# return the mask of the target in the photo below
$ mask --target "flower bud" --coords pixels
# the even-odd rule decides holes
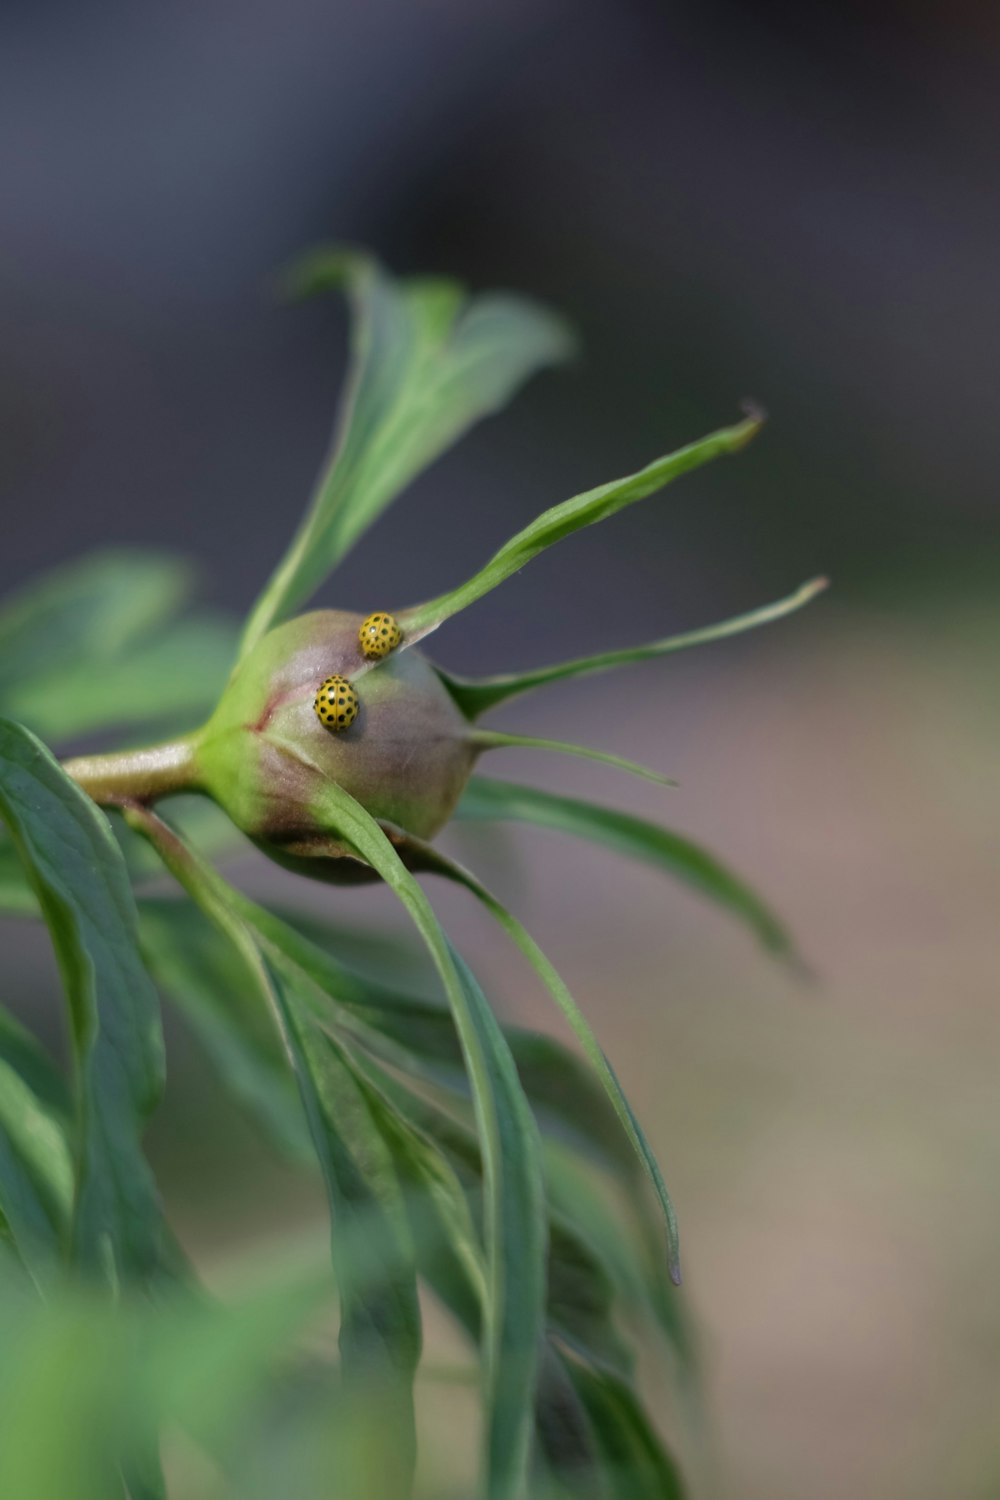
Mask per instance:
[[[466,720],[429,662],[417,649],[395,651],[376,664],[366,660],[359,643],[362,615],[325,609],[297,617],[267,633],[240,664],[199,739],[196,753],[199,784],[224,808],[234,823],[255,840],[291,855],[326,853],[337,830],[325,827],[321,809],[324,783],[331,780],[355,797],[370,814],[423,839],[432,837],[448,819],[463,791],[477,756]],[[361,705],[356,718],[346,729],[336,733],[322,723],[314,707],[318,687],[333,676],[353,681]]]

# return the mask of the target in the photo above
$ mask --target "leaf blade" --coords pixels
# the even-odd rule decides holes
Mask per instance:
[[[71,1105],[61,1078],[36,1041],[6,1011],[0,1010],[0,1214],[27,1269],[37,1280],[41,1272],[56,1267],[63,1257],[69,1230],[73,1191],[73,1165],[67,1130]]]
[[[485,1172],[490,1285],[486,1334],[488,1404],[486,1470],[490,1500],[514,1500],[524,1489],[543,1328],[545,1231],[543,1210],[544,1196],[537,1131],[502,1032],[470,970],[447,941],[421,888],[403,864],[384,831],[351,796],[330,781],[325,787],[317,813],[326,812],[325,822],[375,868],[404,905],[432,955],[453,1010],[471,1082]]]
[[[397,281],[365,254],[341,250],[314,254],[297,278],[298,290],[308,292],[346,284],[354,310],[351,367],[340,427],[301,525],[250,615],[241,648],[244,654],[266,630],[304,603],[358,539],[415,476],[434,461],[474,423],[502,406],[534,371],[566,357],[570,346],[565,328],[553,315],[524,299],[494,293],[471,299],[454,283],[416,279]]]
[[[747,924],[765,950],[795,962],[794,946],[786,928],[749,886],[707,851],[688,839],[636,816],[600,805],[502,781],[473,777],[455,815],[466,820],[509,820],[525,822],[599,843],[633,859],[638,860],[697,889]]]
[[[20,726],[0,719],[0,811],[30,877],[50,931],[69,1000],[80,1109],[77,1174],[70,1253],[86,1270],[106,1276],[148,1282],[160,1277],[166,1257],[165,1233],[153,1178],[141,1149],[141,1134],[162,1090],[163,1056],[157,997],[139,956],[135,908],[121,855],[105,818],[65,774],[40,742]]]
[[[611,670],[619,666],[642,662],[740,634],[780,619],[806,605],[828,586],[826,578],[815,578],[782,599],[718,623],[665,638],[641,646],[619,649],[527,671],[474,679],[455,676],[436,666],[435,670],[467,717],[475,718],[509,699],[550,683]]]
[[[331,1208],[331,1252],[341,1299],[340,1349],[346,1373],[359,1384],[377,1383],[391,1411],[397,1447],[388,1457],[394,1493],[409,1493],[416,1450],[411,1388],[420,1352],[420,1319],[412,1248],[407,1237],[399,1186],[384,1144],[339,1048],[313,1025],[307,1008],[301,1007],[286,975],[265,950],[232,898],[229,885],[150,810],[136,805],[125,812],[128,822],[151,841],[170,870],[205,914],[231,942],[264,1011],[272,1018],[296,1082]],[[389,1251],[387,1272],[375,1286],[358,1263],[357,1248],[348,1237],[359,1225]]]
[[[593,1067],[644,1170],[661,1208],[667,1237],[669,1273],[675,1284],[680,1284],[679,1235],[676,1214],[656,1157],[612,1065],[564,981],[538,945],[516,917],[469,871],[439,851],[433,850],[436,871],[462,885],[481,902],[520,950],[556,1002]]]
[[[28,680],[57,661],[70,666],[113,659],[132,643],[171,618],[191,590],[191,569],[185,561],[168,554],[121,548],[95,552],[44,573],[7,598],[0,607],[0,686]]]
[[[198,719],[209,714],[226,682],[235,649],[235,633],[229,620],[203,611],[177,623],[164,626],[153,638],[132,643],[120,654],[85,669],[60,658],[48,663],[25,680],[10,685],[4,695],[5,711],[48,740],[59,740],[121,726],[163,726]]]
[[[678,783],[673,779],[633,761],[613,753],[574,743],[539,737],[490,731],[474,731],[468,738],[480,750],[511,748],[535,748],[577,757],[614,768],[661,786],[675,787]]]
[[[683,1500],[685,1490],[678,1471],[628,1383],[615,1373],[571,1357],[564,1362],[571,1379],[590,1417],[614,1500]]]
[[[416,643],[448,619],[485,595],[553,544],[576,531],[606,519],[628,505],[656,493],[679,476],[723,454],[738,452],[756,434],[762,422],[758,417],[748,417],[739,423],[716,431],[681,449],[656,459],[639,471],[596,487],[547,510],[506,542],[483,567],[466,582],[426,603],[396,612],[403,635],[403,647]]]

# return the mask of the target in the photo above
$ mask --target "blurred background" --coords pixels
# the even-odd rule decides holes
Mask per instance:
[[[500,726],[591,741],[678,775],[680,791],[652,792],[599,771],[509,752],[490,769],[643,810],[707,843],[766,891],[797,932],[818,979],[797,985],[694,899],[606,856],[525,829],[476,855],[568,975],[648,1124],[681,1212],[689,1296],[703,1330],[713,1414],[730,1494],[745,1500],[927,1500],[1000,1494],[1000,1143],[998,601],[997,405],[1000,398],[1000,9],[984,0],[860,0],[831,7],[725,0],[476,0],[275,0],[161,7],[4,0],[0,16],[0,585],[8,589],[56,562],[110,542],[167,546],[199,560],[208,601],[243,610],[285,546],[324,448],[344,360],[345,317],[335,302],[281,309],[273,273],[304,246],[336,238],[374,246],[395,270],[448,271],[477,287],[506,285],[556,303],[581,330],[583,355],[570,371],[545,377],[426,476],[362,543],[337,604],[366,609],[414,602],[458,581],[537,511],[729,420],[749,395],[772,417],[756,444],[542,559],[434,640],[439,659],[460,671],[505,670],[660,636],[774,599],[817,572],[831,574],[833,592],[772,630],[616,676],[596,717],[586,686],[569,684],[504,712]],[[217,1101],[198,1053],[174,1031],[170,1092],[151,1145],[182,1238],[205,1265],[317,1217],[321,1205]],[[544,1002],[460,899],[444,893],[439,905],[510,1012],[546,1025]],[[52,981],[40,934],[4,926],[16,984],[40,995]],[[382,892],[310,896],[372,925],[391,916]],[[251,860],[236,869],[258,892],[289,884]]]

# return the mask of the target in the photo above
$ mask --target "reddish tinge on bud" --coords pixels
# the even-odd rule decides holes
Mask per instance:
[[[198,736],[195,754],[197,783],[223,807],[234,823],[255,840],[292,856],[326,852],[333,829],[324,828],[321,810],[323,783],[333,781],[353,796],[374,817],[423,839],[432,837],[450,817],[466,785],[476,757],[467,722],[430,663],[416,648],[394,652],[377,662],[366,660],[358,640],[363,615],[324,609],[300,616],[268,632],[238,666],[210,720]],[[361,702],[356,718],[345,730],[334,732],[322,722],[314,707],[318,688],[332,676],[348,679]]]

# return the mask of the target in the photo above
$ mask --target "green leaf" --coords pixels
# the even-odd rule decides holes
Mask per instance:
[[[659,491],[677,477],[723,454],[738,452],[755,434],[761,425],[759,418],[749,417],[732,427],[721,429],[688,446],[656,460],[638,472],[588,491],[549,509],[507,542],[477,574],[460,586],[424,604],[397,612],[404,646],[411,645],[506,580],[550,546],[581,529],[604,520],[630,504]]]
[[[185,794],[170,798],[171,823],[185,842],[193,846],[202,857],[213,863],[218,863],[247,849],[244,837],[222,810],[213,802],[202,796]],[[133,886],[139,889],[156,880],[163,880],[163,863],[146,839],[135,833],[126,823],[116,820],[113,828],[123,853]]]
[[[227,893],[229,904],[285,977],[290,1009],[299,1008],[295,1027],[304,1033],[303,1048],[315,1052],[313,1075],[329,1091],[331,1104],[344,1111],[352,1097],[392,1152],[401,1187],[407,1191],[406,1211],[414,1218],[414,1242],[420,1254],[460,1266],[477,1317],[485,1293],[481,1254],[460,1184],[438,1149],[394,1107],[399,1096],[381,1069],[346,1051],[328,1032],[332,1022],[343,1018],[342,988],[354,997],[364,985],[282,922],[231,889]],[[241,958],[224,934],[188,904],[172,901],[142,902],[143,943],[152,947],[151,969],[175,995],[206,1044],[225,1082],[277,1140],[299,1154],[304,1123],[302,1108],[294,1093],[288,1060],[279,1043],[269,1007],[282,1002],[269,993],[266,1010],[259,1002],[260,983],[247,987]],[[302,986],[318,982],[332,1003],[327,1015],[306,997]],[[369,1212],[365,1268],[370,1278],[372,1238],[380,1229]],[[357,1127],[340,1131],[347,1142],[359,1139]],[[437,1010],[454,1039],[450,1011]],[[397,1191],[393,1199],[397,1215],[400,1201]],[[404,1261],[398,1249],[393,1261]]]
[[[303,1006],[286,969],[263,946],[251,924],[244,919],[226,883],[149,810],[136,806],[125,811],[129,823],[147,836],[193,900],[231,942],[242,963],[244,983],[257,998],[260,1019],[269,1014],[287,1054],[327,1189],[331,1212],[331,1251],[341,1299],[340,1347],[346,1376],[360,1385],[377,1384],[390,1407],[396,1445],[392,1456],[393,1484],[398,1494],[408,1491],[415,1452],[411,1387],[420,1349],[420,1323],[412,1249],[407,1240],[404,1209],[391,1158],[343,1054],[332,1038],[315,1026],[307,1005]],[[376,1288],[364,1273],[349,1233],[363,1223],[373,1254],[387,1246],[391,1262]]]
[[[695,646],[736,635],[782,618],[804,606],[828,586],[826,578],[817,578],[805,584],[786,598],[716,624],[659,640],[645,645],[606,652],[524,672],[473,679],[454,676],[437,667],[438,674],[466,716],[472,719],[509,699],[553,682],[602,672],[620,666],[649,660]]]
[[[461,1048],[450,1009],[438,999],[413,994],[399,985],[379,982],[342,963],[329,949],[343,946],[343,935],[337,928],[331,932],[315,921],[294,916],[288,921],[234,893],[240,910],[284,955],[296,963],[335,1004],[341,1017],[346,1012],[365,1025],[364,1046],[377,1052],[380,1037],[390,1044],[383,1056],[394,1065],[454,1090],[468,1088]],[[542,1129],[616,1173],[628,1172],[635,1157],[623,1139],[616,1115],[591,1068],[576,1054],[548,1034],[507,1025],[502,1030],[515,1062],[521,1084]]]
[[[662,1210],[668,1242],[668,1266],[671,1278],[676,1283],[680,1283],[679,1240],[676,1215],[656,1158],[611,1064],[560,975],[522,925],[475,876],[439,851],[434,849],[435,869],[465,887],[481,902],[510,937],[534,969],[565,1017],[594,1069],[637,1156],[644,1168]]]
[[[594,1370],[609,1372],[623,1386],[631,1379],[633,1360],[616,1327],[615,1312],[621,1300],[617,1258],[607,1258],[576,1220],[574,1202],[567,1201],[565,1213],[551,1213],[547,1269],[546,1338],[535,1405],[536,1437],[550,1473],[571,1484],[568,1495],[608,1495],[597,1459],[596,1442],[587,1413],[569,1380],[558,1346]],[[468,1180],[466,1191],[471,1192],[481,1173],[481,1159],[473,1138],[433,1102],[384,1077],[382,1087],[389,1091],[397,1123],[402,1113],[452,1158],[458,1173]],[[422,1267],[430,1284],[473,1339],[478,1335],[477,1301],[470,1293],[468,1269],[452,1254]],[[648,1426],[634,1395],[633,1409],[640,1424]]]
[[[685,1401],[701,1420],[703,1399],[696,1341],[682,1293],[665,1282],[661,1270],[659,1219],[649,1211],[646,1196],[635,1191],[635,1172],[628,1171],[612,1182],[613,1194],[608,1192],[609,1180],[597,1180],[584,1162],[558,1143],[547,1142],[545,1164],[549,1198],[558,1212],[571,1219],[577,1230],[594,1249],[609,1272],[622,1306],[631,1313],[634,1321],[644,1329],[658,1327]],[[623,1214],[630,1231],[623,1234]]]
[[[476,1195],[480,1197],[481,1160],[475,1139],[425,1097],[417,1095],[362,1052],[353,1054],[358,1072],[365,1080],[385,1138],[391,1143],[399,1172],[406,1187],[421,1273],[478,1343],[489,1293],[485,1257],[463,1180],[474,1166]]]
[[[407,910],[433,958],[451,1005],[472,1089],[484,1169],[490,1294],[486,1322],[487,1436],[487,1477],[490,1500],[515,1500],[524,1485],[543,1320],[545,1231],[544,1200],[537,1129],[500,1027],[468,967],[449,944],[424,893],[377,822],[345,791],[330,781],[324,786],[322,807],[315,809],[325,825],[373,866]]]
[[[589,1415],[598,1444],[610,1493],[617,1500],[683,1500],[684,1488],[677,1469],[647,1417],[632,1387],[612,1371],[570,1358],[565,1362],[570,1377]]]
[[[539,1468],[545,1476],[544,1486],[538,1485],[538,1494],[546,1500],[609,1500],[609,1491],[601,1468],[596,1439],[589,1416],[569,1376],[559,1350],[551,1339],[547,1341],[542,1365],[536,1421],[539,1455]]]
[[[183,1428],[231,1475],[234,1457],[247,1466],[232,1489],[213,1473],[212,1483],[246,1500],[268,1494],[265,1471],[273,1458],[278,1402],[287,1403],[292,1393],[288,1372],[296,1366],[296,1338],[324,1314],[330,1291],[311,1273],[308,1286],[283,1271],[282,1279],[227,1307],[208,1297],[166,1298],[154,1304],[127,1298],[116,1304],[69,1279],[47,1286],[45,1298],[27,1296],[0,1262],[0,1494],[25,1500],[109,1500],[124,1495],[116,1458],[129,1477],[129,1495],[156,1495],[157,1479],[149,1436],[162,1424],[172,1436]],[[344,1413],[329,1386],[315,1402],[310,1425],[344,1438]],[[301,1495],[311,1491],[298,1472],[286,1493]],[[331,1493],[364,1495],[364,1486],[343,1489],[331,1477]],[[189,1487],[179,1482],[175,1492],[189,1494]]]
[[[616,1288],[609,1265],[576,1220],[572,1206],[564,1192],[564,1204],[558,1211],[549,1208],[548,1264],[546,1303],[549,1327],[564,1339],[627,1373],[633,1362],[612,1322]],[[432,1095],[416,1091],[410,1083],[395,1078],[374,1061],[359,1062],[365,1076],[389,1103],[396,1129],[404,1128],[410,1140],[419,1138],[433,1144],[436,1161],[447,1160],[453,1182],[462,1179],[471,1198],[477,1195],[482,1178],[482,1156],[473,1133]]]
[[[382,1007],[403,1017],[412,1005],[424,1019],[446,1019],[440,1008],[378,986],[366,996],[366,980],[344,968],[283,922],[227,888],[213,872],[201,868],[195,878],[167,851],[168,861],[189,887],[195,881],[226,892],[231,914],[250,932],[273,977],[280,970],[289,1020],[306,1026],[317,1047],[334,1047],[345,1073],[333,1092],[340,1106],[362,1094],[367,1116],[391,1152],[395,1168],[407,1190],[407,1203],[418,1210],[414,1230],[422,1271],[474,1336],[480,1325],[483,1267],[469,1207],[478,1202],[482,1159],[473,1138],[426,1095],[418,1095],[361,1050],[351,1029],[347,1046],[339,1044],[331,1029],[347,1009],[372,1022]],[[630,1363],[614,1324],[615,1286],[607,1268],[569,1218],[555,1215],[548,1253],[547,1325],[564,1342],[592,1359],[624,1372]],[[535,1418],[550,1443],[556,1440],[552,1427],[565,1421],[565,1414],[548,1385],[541,1386]],[[332,1002],[327,1021],[311,1001],[299,1006],[300,984],[318,984]],[[140,810],[129,816],[147,823],[153,816]],[[539,1080],[545,1080],[547,1055],[543,1051]],[[356,1034],[367,1045],[368,1031]]]
[[[549,1211],[546,1306],[547,1343],[536,1399],[536,1432],[552,1472],[576,1483],[569,1494],[605,1494],[589,1440],[590,1424],[564,1373],[554,1381],[552,1338],[596,1370],[611,1372],[624,1382],[631,1378],[633,1360],[616,1327],[615,1312],[621,1301],[629,1302],[645,1318],[659,1307],[663,1285],[661,1277],[648,1287],[630,1241],[622,1243],[621,1225],[594,1194],[570,1192],[565,1174],[560,1179],[561,1211]],[[378,1064],[360,1062],[366,1078],[390,1107],[382,1127],[386,1136],[402,1132],[405,1144],[396,1154],[400,1163],[412,1160],[414,1140],[430,1143],[429,1160],[440,1174],[443,1151],[451,1163],[438,1194],[439,1232],[428,1242],[433,1258],[422,1263],[422,1272],[471,1337],[477,1337],[479,1300],[475,1291],[481,1272],[476,1243],[461,1198],[460,1177],[474,1201],[483,1163],[474,1137],[433,1099],[385,1073]],[[586,1209],[582,1221],[576,1213],[578,1202]],[[557,1356],[556,1376],[564,1368]]]
[[[337,249],[321,251],[308,258],[291,279],[300,294],[343,285],[350,295],[353,321],[351,367],[338,431],[304,519],[250,617],[243,640],[244,654],[266,631],[304,603],[405,486],[452,445],[476,421],[502,407],[532,373],[567,356],[571,344],[564,325],[549,312],[524,299],[502,293],[468,297],[461,287],[448,281],[419,279],[396,280],[365,254]]]
[[[297,1161],[315,1158],[288,1057],[269,1007],[262,1004],[258,990],[247,982],[244,962],[230,940],[190,901],[144,898],[139,903],[141,945],[150,972],[166,995],[178,1006],[201,1043],[224,1085],[262,1126],[273,1141]]]
[[[534,737],[490,731],[474,731],[469,737],[471,742],[483,750],[514,747],[534,748],[553,751],[595,761],[627,772],[660,785],[672,787],[678,785],[673,779],[612,753],[570,743]]]
[[[0,693],[12,682],[29,680],[59,664],[68,672],[75,666],[92,665],[114,659],[133,642],[146,635],[175,613],[191,589],[191,568],[177,557],[138,550],[119,549],[98,552],[57,568],[33,580],[0,606]]]
[[[353,1033],[365,1048],[409,1074],[464,1093],[469,1089],[461,1048],[450,1008],[439,999],[412,994],[397,983],[387,984],[343,963],[332,950],[356,943],[356,935],[295,914],[286,920],[231,889],[231,902],[263,939],[308,977],[333,1003],[340,1023],[349,1017],[364,1028]],[[280,1138],[284,1130],[272,1115],[282,1107],[271,1086],[284,1061],[272,1055],[266,1027],[258,1040],[265,1057],[257,1055],[256,1028],[247,1020],[229,1028],[228,1037],[244,1054],[239,1065],[222,1063],[205,1011],[218,1008],[218,996],[234,987],[225,977],[233,962],[204,926],[188,926],[187,910],[173,902],[141,902],[144,945],[152,934],[151,969],[185,1010],[234,1090]],[[581,1058],[549,1035],[508,1025],[503,1030],[524,1090],[542,1129],[616,1173],[628,1172],[635,1158],[623,1140],[617,1118],[594,1074]],[[206,975],[212,991],[203,1004],[191,998],[199,975]],[[154,928],[165,924],[162,953]],[[236,1075],[246,1069],[252,1075],[244,1088]],[[268,1097],[255,1101],[254,1080]],[[190,975],[186,994],[177,980]]]
[[[0,1061],[16,1072],[47,1112],[65,1123],[72,1113],[72,1099],[63,1076],[35,1037],[8,1012],[0,1007]]]
[[[109,726],[166,724],[208,714],[226,680],[235,649],[235,630],[229,619],[205,610],[176,623],[171,620],[190,591],[192,576],[189,566],[176,558],[135,550],[118,550],[95,554],[49,572],[0,607],[0,710],[48,739],[66,738]]]
[[[332,1220],[331,1242],[342,1310],[339,1342],[344,1373],[377,1391],[394,1438],[386,1452],[393,1478],[391,1492],[404,1496],[410,1491],[417,1450],[411,1390],[421,1348],[421,1321],[408,1219],[391,1151],[381,1131],[367,1091],[359,1081],[342,1049],[299,1006],[279,969],[264,959],[311,1131],[330,1200]],[[392,1268],[373,1292],[353,1246],[345,1254],[340,1239],[341,1224],[364,1223],[371,1254],[376,1258],[385,1245]]]
[[[331,784],[328,790],[328,823],[380,872],[410,912],[438,967],[454,1012],[472,1084],[486,1167],[490,1284],[485,1327],[487,1374],[487,1475],[490,1500],[511,1500],[519,1494],[525,1470],[542,1319],[545,1235],[541,1172],[535,1127],[499,1027],[471,973],[447,942],[424,894],[400,861],[382,830],[347,793]],[[249,926],[229,897],[225,882],[187,850],[163,823],[144,808],[127,809],[128,821],[152,839],[168,866],[197,902],[241,944],[258,976],[268,982],[273,1004],[281,1012],[281,1004]]]
[[[203,718],[211,711],[226,681],[235,650],[236,636],[233,625],[222,617],[202,612],[181,622],[164,627],[154,638],[133,644],[122,655],[84,667],[57,657],[25,680],[11,685],[3,697],[8,712],[48,739],[65,739],[101,728],[126,725],[161,726]]]
[[[0,720],[0,811],[30,878],[51,934],[69,1003],[78,1099],[77,1177],[70,1252],[84,1267],[113,1281],[158,1277],[165,1254],[164,1228],[154,1182],[141,1150],[141,1134],[162,1090],[163,1057],[157,998],[139,956],[134,903],[121,856],[104,816],[64,773],[45,748],[21,726]]]
[[[62,1079],[35,1040],[6,1012],[0,1009],[0,1213],[27,1269],[35,1275],[43,1265],[50,1269],[62,1260],[67,1244],[73,1193],[73,1162],[67,1135],[70,1105]]]
[[[614,1322],[620,1293],[609,1263],[581,1229],[569,1204],[564,1212],[550,1213],[546,1287],[546,1346],[536,1398],[535,1418],[537,1435],[544,1451],[550,1455],[555,1447],[566,1459],[566,1402],[575,1403],[562,1376],[553,1384],[552,1339],[590,1362],[617,1372],[624,1379],[630,1378],[634,1361]],[[376,1068],[373,1073],[392,1105],[394,1124],[422,1136],[435,1143],[434,1159],[439,1163],[442,1150],[452,1163],[451,1194],[460,1175],[466,1182],[466,1191],[474,1200],[483,1165],[475,1139],[459,1121],[444,1113],[434,1100],[414,1093]],[[478,1333],[478,1301],[474,1294],[478,1264],[474,1243],[466,1256],[437,1256],[422,1268],[430,1284],[473,1339]],[[583,1434],[577,1432],[573,1457],[580,1485],[588,1479],[599,1489],[599,1477],[583,1467],[587,1451]],[[468,1214],[464,1214],[458,1232],[446,1230],[431,1243],[435,1250],[446,1241],[468,1242]]]
[[[12,843],[3,830],[0,830],[0,914],[14,916],[39,916],[38,904],[22,864]]]
[[[565,1343],[617,1370],[627,1379],[631,1376],[634,1360],[613,1322],[617,1291],[611,1270],[571,1216],[552,1213],[550,1220],[550,1239],[548,1305],[549,1329]]]
[[[479,777],[472,778],[455,816],[468,820],[508,820],[521,821],[584,838],[642,862],[693,887],[743,921],[752,930],[765,949],[777,955],[794,958],[793,944],[784,926],[752,889],[707,851],[684,837],[630,814],[537,789]]]

